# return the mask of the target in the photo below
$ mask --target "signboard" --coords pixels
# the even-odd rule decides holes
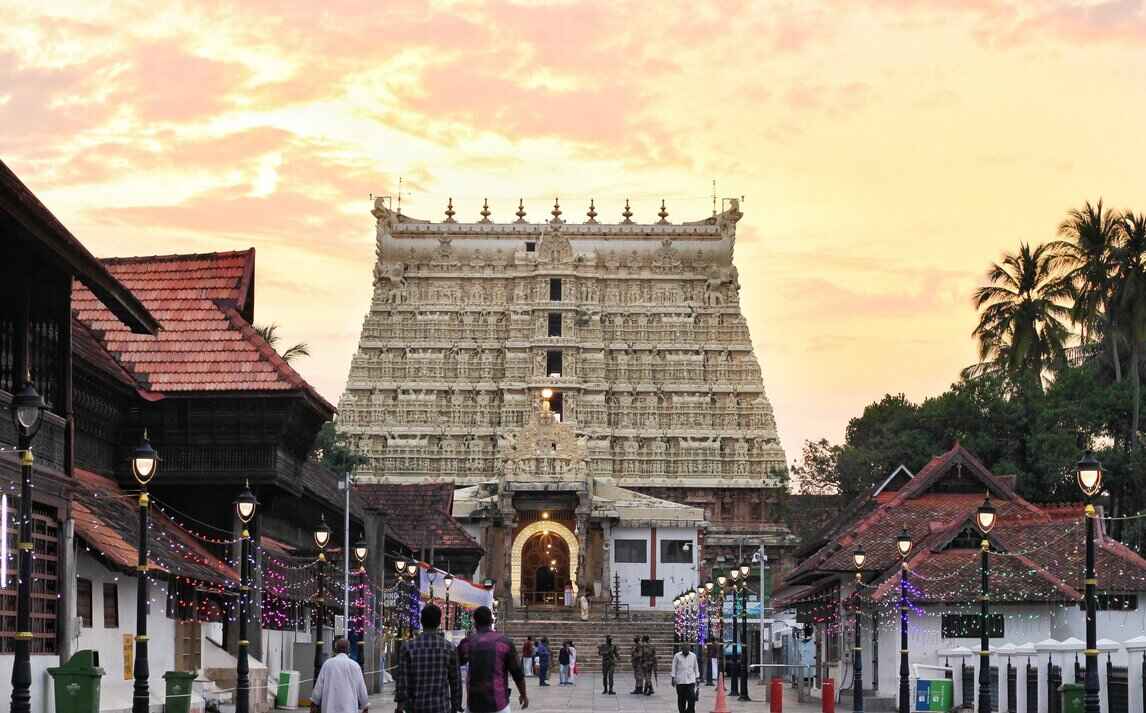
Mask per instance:
[[[134,658],[134,640],[135,638],[133,634],[122,634],[123,645],[123,680],[133,680]]]

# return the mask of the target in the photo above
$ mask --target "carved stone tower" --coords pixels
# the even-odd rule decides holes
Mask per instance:
[[[508,448],[542,397],[558,419],[574,428],[591,477],[669,500],[705,508],[709,539],[722,535],[759,544],[766,529],[774,535],[774,545],[789,544],[786,528],[770,526],[769,504],[781,495],[786,481],[786,462],[739,300],[739,287],[733,253],[740,202],[731,199],[729,209],[701,222],[670,224],[663,204],[656,224],[633,223],[627,203],[621,224],[599,224],[593,204],[583,224],[566,223],[557,204],[546,223],[526,223],[524,206],[519,204],[516,223],[491,223],[488,203],[478,223],[455,222],[452,200],[444,223],[432,223],[392,212],[380,198],[372,211],[378,223],[373,297],[340,404],[339,430],[370,462],[359,475],[382,482],[451,481],[461,487],[500,479],[512,462]]]

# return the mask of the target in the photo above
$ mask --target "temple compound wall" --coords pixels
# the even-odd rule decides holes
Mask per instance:
[[[530,223],[521,204],[515,222],[493,223],[487,205],[477,223],[456,222],[451,200],[444,222],[433,223],[396,213],[381,198],[376,202],[377,238],[373,296],[340,405],[339,430],[355,450],[370,459],[358,475],[377,482],[451,481],[461,488],[504,478],[505,454],[543,397],[558,420],[570,426],[584,446],[590,477],[705,510],[709,535],[758,545],[773,504],[786,485],[786,461],[739,300],[739,280],[733,257],[740,202],[727,200],[728,209],[698,222],[671,224],[664,206],[654,224],[635,223],[627,206],[621,223],[600,224],[592,204],[583,223],[566,222],[556,201],[547,221]],[[790,544],[785,528],[770,533],[775,546]]]

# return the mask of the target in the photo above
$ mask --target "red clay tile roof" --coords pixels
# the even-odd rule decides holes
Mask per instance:
[[[977,596],[979,549],[947,546],[964,527],[970,525],[984,496],[978,493],[944,492],[944,487],[960,477],[990,489],[998,514],[997,526],[991,533],[992,559],[992,598],[1000,600],[1075,601],[1080,597],[1085,551],[1083,506],[1079,503],[1038,508],[1017,495],[1006,480],[996,479],[972,454],[958,446],[933,460],[887,502],[881,502],[871,511],[860,513],[837,530],[836,535],[786,577],[786,590],[796,593],[798,586],[855,572],[851,553],[861,544],[866,554],[864,570],[868,578],[876,571],[874,597],[881,598],[897,593],[900,567],[894,538],[906,526],[914,541],[907,579],[921,591],[914,599],[924,602],[972,601]],[[1100,589],[1115,592],[1146,591],[1146,560],[1106,535],[1099,522],[1096,568]]]
[[[77,283],[73,293],[73,307],[79,320],[91,329],[114,358],[147,390],[162,393],[259,391],[301,391],[311,398],[321,409],[333,415],[334,409],[255,332],[243,315],[252,305],[255,253],[253,249],[240,252],[104,259],[109,271],[139,297],[164,327],[157,336],[132,334],[84,286]]]
[[[113,565],[133,571],[137,564],[138,510],[136,496],[121,489],[115,481],[77,467],[73,480],[72,510],[76,525],[76,534]],[[152,507],[149,546],[149,568],[213,584],[237,587],[239,577],[233,569],[207,550],[201,543],[156,509]]]
[[[483,550],[479,545],[452,516],[454,487],[452,483],[428,483],[424,484],[355,484],[354,489],[356,494],[367,509],[381,511],[387,528],[392,528],[402,542],[414,548],[431,546],[437,550],[463,549],[468,550]]]

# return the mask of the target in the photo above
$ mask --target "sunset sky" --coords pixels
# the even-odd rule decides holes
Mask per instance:
[[[1051,238],[1066,210],[1102,196],[1111,205],[1146,210],[1146,10],[1142,1],[858,0],[851,2],[435,2],[391,0],[368,2],[36,2],[0,0],[0,156],[97,256],[258,249],[256,320],[279,323],[287,341],[308,341],[313,355],[296,366],[333,403],[339,398],[369,299],[375,236],[369,194],[395,194],[402,176],[404,213],[439,221],[450,196],[461,219],[472,221],[488,196],[495,220],[510,220],[521,196],[532,220],[542,220],[559,194],[566,218],[579,221],[592,196],[603,221],[616,222],[628,197],[639,221],[651,222],[663,197],[673,222],[709,216],[713,179],[720,196],[745,196],[736,249],[743,303],[790,461],[807,438],[841,438],[847,420],[887,391],[917,398],[943,390],[973,358],[971,292],[1000,251]]]

